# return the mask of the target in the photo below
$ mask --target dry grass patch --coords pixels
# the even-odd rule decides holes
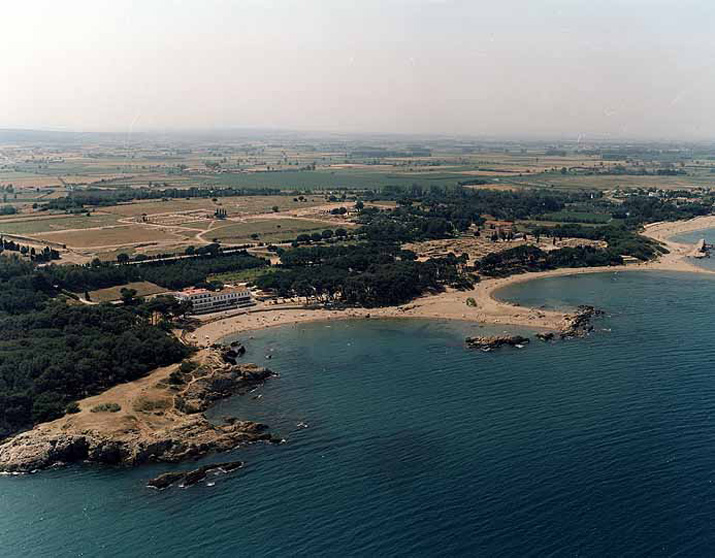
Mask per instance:
[[[172,401],[168,398],[161,398],[153,399],[141,396],[134,401],[133,410],[137,412],[149,413],[160,412],[164,412],[168,410],[172,407]]]
[[[136,244],[144,242],[159,242],[178,241],[182,239],[176,235],[156,227],[145,227],[137,225],[121,226],[88,231],[76,231],[41,233],[35,236],[39,239],[43,239],[73,247],[82,248],[105,246],[116,246]]]
[[[273,206],[277,206],[280,211],[307,207],[325,203],[325,198],[321,196],[305,196],[307,202],[293,201],[293,196],[242,196],[217,198],[216,203],[209,198],[171,199],[164,201],[139,201],[120,204],[103,208],[104,211],[125,217],[137,217],[143,214],[152,215],[187,212],[201,210],[205,210],[212,213],[218,208],[225,209],[229,215],[248,215],[272,212]]]
[[[90,300],[94,302],[109,302],[121,299],[121,289],[133,289],[137,291],[137,296],[149,296],[165,292],[168,290],[150,282],[142,281],[140,282],[134,282],[119,286],[96,290],[90,292]]]
[[[213,229],[206,234],[205,238],[215,238],[222,242],[232,243],[251,242],[251,234],[259,234],[258,240],[266,242],[274,242],[282,240],[292,240],[299,234],[335,228],[324,222],[301,219],[270,219],[249,221],[241,223],[235,223]]]

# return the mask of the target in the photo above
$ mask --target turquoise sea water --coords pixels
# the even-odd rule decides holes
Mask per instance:
[[[262,331],[247,339],[248,360],[266,364],[282,375],[261,388],[262,398],[237,397],[219,404],[212,416],[234,415],[271,423],[289,442],[281,446],[259,445],[207,460],[245,459],[248,466],[235,474],[215,478],[215,485],[155,492],[143,487],[147,479],[161,472],[196,464],[149,466],[128,471],[79,466],[29,476],[0,478],[0,557],[131,556],[405,556],[706,556],[715,553],[715,279],[706,276],[647,273],[600,274],[546,279],[513,286],[499,295],[527,304],[560,307],[590,302],[609,312],[589,338],[548,344],[533,341],[529,347],[484,353],[463,348],[463,337],[487,330],[463,323],[400,320],[321,323]],[[295,428],[303,420],[310,428]]]

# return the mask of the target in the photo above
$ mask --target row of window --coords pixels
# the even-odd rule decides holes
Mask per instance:
[[[242,297],[249,297],[250,295],[247,291],[242,293],[231,293],[220,295],[205,294],[197,295],[190,295],[190,300],[195,300],[204,301],[201,299],[226,299]]]

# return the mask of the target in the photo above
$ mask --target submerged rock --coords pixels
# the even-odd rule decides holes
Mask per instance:
[[[556,333],[554,332],[540,332],[535,335],[536,338],[541,340],[544,341],[550,341],[555,339],[556,337]]]
[[[527,338],[519,335],[508,336],[510,335],[502,335],[500,336],[485,336],[467,337],[465,341],[467,345],[471,348],[486,350],[495,349],[505,345],[510,346],[514,346],[527,344],[531,341]]]
[[[164,473],[152,479],[147,483],[147,487],[162,490],[178,483],[183,487],[192,486],[204,480],[210,473],[230,473],[244,466],[244,462],[240,461],[231,461],[222,463],[206,465],[193,470],[187,471],[170,472]]]

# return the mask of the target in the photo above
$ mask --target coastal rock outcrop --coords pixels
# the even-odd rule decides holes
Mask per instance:
[[[175,399],[175,405],[177,409],[185,413],[198,413],[206,410],[215,401],[236,394],[243,393],[266,381],[272,374],[271,370],[252,364],[231,365],[227,364],[215,364],[209,368],[200,367],[193,371],[185,381],[186,387]]]
[[[582,305],[577,308],[576,313],[569,317],[567,323],[560,333],[561,338],[583,337],[590,333],[594,329],[593,322],[595,318],[604,314],[602,310],[596,308],[590,305]]]
[[[218,346],[221,352],[221,356],[226,363],[233,364],[237,364],[237,359],[242,356],[246,353],[246,348],[241,344],[237,342],[233,342],[228,346]]]
[[[237,421],[232,424],[215,426],[203,417],[193,417],[189,421],[178,426],[149,433],[139,432],[127,432],[123,435],[109,434],[96,429],[80,433],[44,432],[37,429],[18,435],[0,447],[0,471],[25,473],[80,461],[111,465],[121,465],[134,466],[149,462],[176,462],[200,457],[209,453],[227,451],[244,444],[260,441],[275,441],[264,424],[247,421]]]
[[[162,370],[159,382],[150,376],[136,382],[117,387],[89,400],[80,413],[69,415],[55,421],[43,424],[0,443],[0,471],[14,473],[29,472],[78,461],[131,466],[149,462],[173,462],[200,457],[209,453],[227,451],[244,444],[261,441],[278,442],[270,434],[266,425],[250,421],[231,420],[219,425],[213,424],[202,414],[215,400],[252,389],[273,375],[270,370],[252,364],[232,365],[223,362],[219,353],[213,351],[203,356],[199,365],[188,372],[172,367]],[[114,413],[92,413],[91,409],[100,397],[105,400],[123,396],[121,411]]]
[[[500,335],[496,336],[485,336],[467,337],[465,341],[467,345],[471,348],[486,350],[495,349],[504,346],[517,346],[527,344],[531,341],[527,338],[519,335],[508,336],[510,335]]]
[[[563,339],[586,336],[594,329],[593,320],[597,317],[603,315],[603,311],[589,305],[583,305],[578,307],[575,313],[565,317],[563,327],[557,332],[550,331],[534,334],[537,339],[547,342],[558,338]],[[497,335],[495,336],[485,336],[467,337],[465,341],[468,347],[488,351],[504,346],[521,346],[529,343],[529,339],[519,335]]]

